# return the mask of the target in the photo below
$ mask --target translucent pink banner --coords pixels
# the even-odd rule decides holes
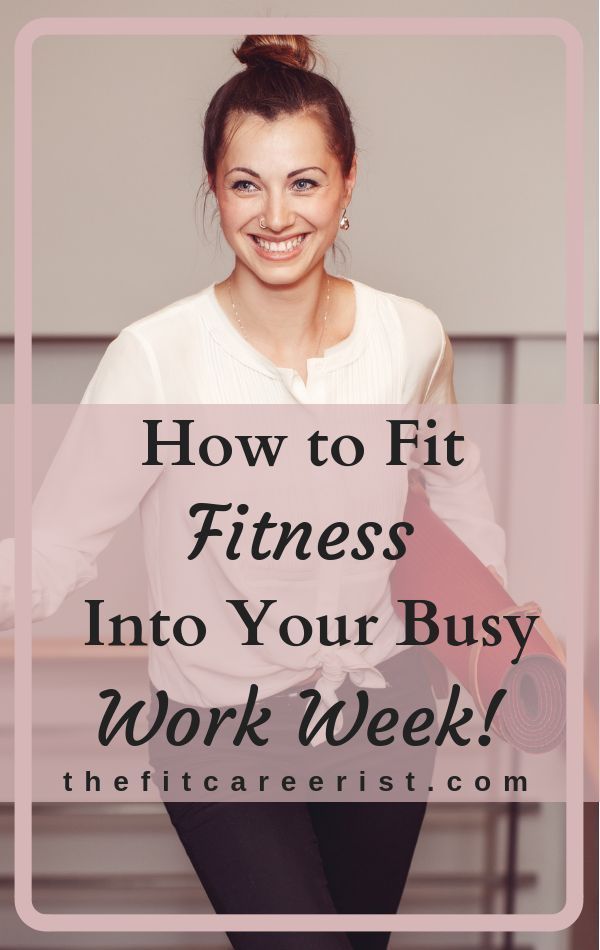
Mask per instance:
[[[594,625],[580,591],[580,578],[571,576],[572,545],[594,545],[590,521],[575,517],[584,491],[581,470],[570,463],[566,412],[559,406],[152,406],[34,407],[35,495],[31,552],[31,604],[19,605],[17,636],[33,636],[31,688],[18,696],[19,715],[32,721],[33,800],[309,801],[314,800],[565,801],[569,774],[582,766],[581,750],[565,741],[572,709],[587,695],[588,726],[592,726],[596,684],[583,681],[583,658],[596,650]],[[0,548],[1,616],[5,630],[12,626],[14,543],[6,538]],[[588,797],[596,797],[593,754],[587,749]],[[596,436],[591,412],[587,432],[590,450]],[[33,627],[18,622],[30,608]]]

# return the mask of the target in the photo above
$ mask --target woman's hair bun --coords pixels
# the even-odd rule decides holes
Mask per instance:
[[[234,53],[238,60],[249,68],[258,66],[279,65],[309,71],[314,69],[317,57],[310,40],[304,35],[291,35],[275,34],[273,35],[248,35]]]

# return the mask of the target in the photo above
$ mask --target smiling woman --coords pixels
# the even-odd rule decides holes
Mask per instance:
[[[125,327],[108,347],[83,397],[83,404],[283,405],[380,404],[395,409],[401,405],[454,403],[452,351],[438,316],[420,303],[327,273],[325,262],[339,232],[349,230],[348,210],[357,178],[356,148],[351,115],[338,88],[313,69],[316,58],[310,41],[301,35],[246,36],[235,55],[244,66],[213,95],[204,122],[205,186],[216,201],[222,230],[235,258],[228,278]],[[426,807],[425,802],[296,801],[285,803],[192,802],[189,797],[164,804],[216,912],[237,914],[336,913],[391,914],[398,910]],[[282,574],[285,585],[300,593],[298,608],[304,617],[313,598],[321,618],[329,594],[344,602],[331,621],[352,610],[351,617],[380,618],[360,643],[308,644],[300,659],[297,650],[255,652],[250,666],[244,632],[225,610],[214,652],[189,650],[181,643],[149,646],[151,689],[168,693],[170,701],[203,710],[235,702],[255,684],[263,698],[282,703],[315,676],[332,704],[338,691],[356,686],[391,689],[426,708],[434,703],[421,652],[403,643],[403,625],[391,604],[389,545],[393,559],[403,541],[372,523],[338,574],[324,574],[312,558],[301,576]],[[164,569],[162,525],[188,523],[181,491],[169,509],[158,478],[150,484],[138,474],[128,482],[123,467],[114,465],[98,490],[107,503],[102,513],[73,519],[74,530],[57,551],[38,550],[40,587],[51,587],[60,572],[64,586],[40,593],[37,617],[56,609],[62,597],[93,576],[93,563],[122,518],[141,505],[152,617],[177,591],[177,572]],[[475,447],[464,441],[456,467],[425,463],[413,454],[432,507],[484,563],[503,573],[504,535],[495,522]],[[389,933],[330,933],[231,933],[230,941],[237,950],[384,950]],[[217,557],[225,534],[205,517],[204,540],[211,539],[194,565],[194,590],[211,590],[221,607],[230,602],[236,575],[227,558]],[[402,527],[409,472],[402,461],[393,490],[384,495],[393,517],[380,524]],[[338,523],[322,542],[327,550],[345,542],[345,526]],[[333,495],[318,495],[330,521],[340,488],[336,479]],[[271,557],[262,576],[277,584],[276,559]],[[248,527],[248,538],[269,528],[263,517]],[[60,501],[51,512],[64,539]],[[368,483],[364,503],[376,498],[381,487]],[[357,754],[347,764],[358,772],[363,764]],[[189,633],[190,644],[203,635],[196,626]],[[401,444],[417,444],[411,433]],[[50,569],[59,558],[61,572]]]
[[[214,288],[218,300],[247,340],[275,362],[293,368],[306,383],[308,358],[322,356],[326,345],[331,346],[348,336],[354,320],[354,296],[348,282],[325,274],[324,255],[332,247],[339,228],[349,228],[347,213],[356,179],[355,141],[350,114],[339,91],[325,78],[306,69],[315,59],[306,37],[279,37],[269,44],[261,37],[247,37],[235,54],[248,70],[235,76],[218,91],[206,112],[204,153],[208,186],[217,200],[222,230],[237,259],[231,277]],[[265,297],[265,286],[281,290]]]

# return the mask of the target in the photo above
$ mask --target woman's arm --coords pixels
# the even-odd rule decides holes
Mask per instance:
[[[67,595],[97,576],[96,560],[122,522],[131,515],[162,470],[142,465],[144,448],[143,412],[132,404],[146,404],[161,401],[160,381],[143,341],[129,330],[124,330],[108,347],[78,407],[33,503],[32,520],[32,608],[34,621],[49,616],[57,610]],[[14,585],[15,539],[9,538],[0,542],[0,630],[14,626]]]
[[[432,510],[449,525],[456,534],[501,581],[506,585],[505,548],[505,534],[496,521],[492,504],[481,465],[480,452],[476,444],[469,439],[458,444],[463,463],[456,467],[445,464],[438,467],[424,465],[420,468]],[[425,409],[431,405],[433,414],[439,414],[444,423],[452,422],[452,426],[458,434],[462,434],[458,408],[454,409],[457,405],[453,379],[453,355],[450,340],[440,324],[441,342],[439,355],[424,397]]]

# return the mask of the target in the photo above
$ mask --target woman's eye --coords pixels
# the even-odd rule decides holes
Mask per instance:
[[[299,179],[294,182],[295,190],[302,191],[308,191],[317,186],[319,184],[315,181],[310,179]]]
[[[256,187],[253,182],[246,180],[240,180],[233,183],[232,189],[244,193],[250,193],[256,190]]]

